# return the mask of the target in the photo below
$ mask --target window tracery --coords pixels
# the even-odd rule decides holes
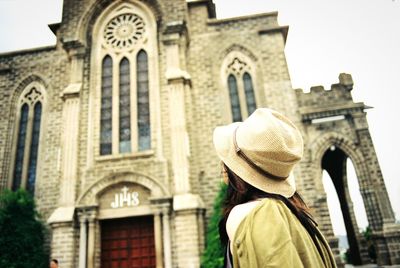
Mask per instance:
[[[254,73],[253,67],[245,57],[241,57],[240,53],[233,53],[227,57],[225,73],[227,87],[229,94],[229,100],[230,104],[231,116],[233,122],[241,121],[255,111],[257,107],[256,97],[255,93],[254,88],[252,73]]]
[[[135,14],[129,13],[125,13],[127,14],[122,14],[115,17],[106,25],[104,32],[104,38],[107,44],[113,48],[117,49],[130,48],[136,44],[138,40],[142,38],[145,31],[145,24],[142,18]]]
[[[12,181],[11,186],[12,190],[16,190],[19,188],[24,188],[32,194],[34,194],[36,181],[37,171],[38,155],[40,143],[40,137],[42,117],[44,96],[41,88],[36,85],[32,85],[24,90],[18,102],[17,111],[17,116],[16,141],[14,153],[14,160],[12,163]]]
[[[100,99],[100,125],[99,130],[100,155],[116,155],[151,150],[150,94],[150,65],[149,58],[153,53],[154,42],[149,40],[151,29],[145,15],[138,10],[134,10],[130,7],[124,6],[109,14],[103,21],[103,26],[99,25],[99,42],[95,43],[93,51],[98,59],[102,62],[99,81]]]

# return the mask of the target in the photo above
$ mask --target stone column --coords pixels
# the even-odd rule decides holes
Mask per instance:
[[[162,212],[162,217],[163,233],[163,237],[164,257],[164,264],[165,268],[170,268],[172,267],[171,248],[171,243],[170,224],[169,210],[168,208],[164,208]]]
[[[63,47],[68,54],[70,62],[70,75],[69,84],[62,91],[60,95],[63,101],[62,121],[61,142],[60,154],[61,156],[61,162],[59,166],[60,176],[59,195],[58,208],[54,211],[47,221],[51,226],[63,226],[57,230],[53,229],[53,232],[58,232],[68,234],[68,239],[62,239],[57,235],[52,237],[51,246],[53,252],[64,252],[67,248],[71,253],[75,247],[74,239],[75,233],[74,219],[76,192],[76,183],[78,179],[79,124],[80,112],[80,95],[83,73],[83,59],[86,49],[81,43],[74,41],[63,43]],[[63,254],[57,258],[64,263],[63,267],[75,267],[73,254]],[[80,218],[81,223],[81,227],[85,226],[86,218]],[[86,232],[86,227],[81,229],[81,232]],[[56,240],[61,239],[61,241]]]
[[[169,107],[170,127],[171,151],[171,161],[173,174],[174,190],[174,195],[173,206],[174,210],[189,209],[195,208],[203,206],[199,196],[191,193],[189,173],[189,162],[188,158],[190,155],[189,140],[186,123],[186,119],[185,96],[191,88],[190,76],[183,68],[185,65],[184,51],[186,48],[186,25],[182,22],[172,22],[168,24],[165,36],[163,37],[163,41],[166,53],[166,71],[165,75],[168,81]]]
[[[78,212],[78,214],[80,225],[80,231],[79,250],[79,268],[86,268],[86,259],[87,239],[87,216],[83,213],[85,212]]]
[[[186,128],[184,91],[185,85],[175,81],[168,86],[169,90],[169,107],[171,135],[170,133],[171,140],[172,158],[172,165],[174,173],[174,188],[176,194],[182,194],[190,192],[190,187],[188,177],[189,177],[188,154],[189,153],[187,132]]]
[[[185,51],[187,47],[187,34],[185,22],[180,21],[168,22],[163,38],[163,42],[166,55],[166,71],[165,75],[168,81],[167,90],[168,88],[171,151],[171,161],[173,176],[174,187],[173,208],[176,211],[174,221],[180,225],[183,229],[174,233],[177,256],[177,267],[200,267],[200,247],[198,233],[197,209],[204,206],[199,195],[191,193],[191,188],[189,174],[189,162],[188,158],[190,154],[189,140],[186,123],[185,95],[191,90],[191,83],[189,74],[185,70]],[[165,267],[171,267],[169,221],[169,213],[163,212],[164,249]],[[191,226],[184,225],[189,223]]]
[[[68,53],[70,61],[70,82],[60,95],[63,101],[62,127],[61,136],[61,157],[60,174],[61,174],[59,191],[59,206],[50,217],[48,223],[59,222],[69,222],[73,224],[74,209],[76,196],[76,185],[78,174],[79,129],[80,117],[80,94],[82,82],[83,70],[83,58],[85,54],[85,47],[78,42],[68,42],[63,44],[64,48]]]
[[[155,237],[156,259],[156,267],[164,267],[168,268],[172,267],[171,242],[170,223],[170,219],[169,215],[171,208],[171,197],[165,196],[157,198],[151,198],[151,204],[152,210],[154,214],[154,229]]]
[[[180,36],[172,36],[175,37],[166,44],[167,70],[166,74],[168,81],[169,103],[170,127],[170,131],[172,155],[172,166],[174,174],[174,189],[176,194],[184,194],[190,192],[189,175],[189,169],[188,160],[189,152],[188,135],[186,127],[185,108],[185,89],[190,82],[188,74],[184,71],[180,69],[179,58],[179,53],[178,38]]]
[[[77,208],[77,213],[80,225],[79,253],[79,268],[87,268],[85,267],[93,268],[94,266],[95,238],[96,231],[95,227],[96,223],[97,207],[95,206],[87,206],[85,207],[81,207]]]
[[[76,42],[69,43],[65,43],[64,47],[68,52],[70,60],[70,84],[65,88],[61,94],[63,101],[64,99],[62,136],[61,159],[61,168],[60,207],[69,207],[74,205],[76,194],[75,190],[76,186],[78,165],[78,148],[80,108],[80,93],[82,84],[83,70],[83,63],[85,52],[85,48],[80,44]]]
[[[377,157],[369,130],[365,112],[354,112],[352,115],[357,135],[363,155],[366,160],[365,164],[368,169],[360,180],[360,189],[366,209],[368,221],[372,229],[372,237],[377,255],[377,263],[380,265],[387,265],[400,264],[400,234],[400,224],[396,223],[395,216],[391,205]]]
[[[156,212],[154,215],[154,229],[155,245],[156,265],[157,268],[162,268],[163,266],[163,256],[162,251],[163,253],[162,243],[163,243],[161,227],[161,219],[160,212]]]
[[[96,222],[96,215],[95,211],[93,211],[89,213],[88,218],[88,243],[87,252],[88,250],[87,257],[87,267],[90,268],[94,268],[94,255],[96,243],[95,244],[95,240],[96,228],[95,230]]]

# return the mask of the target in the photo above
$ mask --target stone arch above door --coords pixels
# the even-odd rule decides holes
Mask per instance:
[[[150,198],[163,198],[171,196],[169,190],[163,185],[158,182],[154,179],[148,176],[139,173],[129,172],[123,172],[125,173],[108,174],[108,175],[89,186],[78,199],[77,204],[79,206],[83,206],[98,205],[97,197],[110,187],[114,185],[124,183],[132,183],[140,185],[150,190]]]

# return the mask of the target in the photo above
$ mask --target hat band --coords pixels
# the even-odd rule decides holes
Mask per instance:
[[[235,150],[238,156],[242,158],[247,163],[257,171],[261,174],[267,177],[277,180],[284,180],[288,178],[288,176],[284,177],[282,177],[274,175],[258,166],[251,160],[245,154],[240,148],[237,143],[236,138],[236,133],[239,126],[234,130],[233,136],[233,140],[235,148]]]

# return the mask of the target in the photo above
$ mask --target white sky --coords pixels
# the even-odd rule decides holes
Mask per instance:
[[[328,89],[332,83],[337,83],[339,73],[344,72],[352,74],[355,85],[352,92],[355,102],[362,102],[375,108],[367,111],[370,130],[392,204],[398,219],[400,219],[400,181],[397,176],[396,166],[400,163],[400,135],[398,101],[400,86],[400,0],[337,0],[333,1],[323,0],[214,0],[217,7],[217,16],[221,18],[273,11],[279,11],[279,24],[289,26],[289,33],[285,50],[293,87],[308,90],[310,86],[323,85]],[[46,25],[61,21],[62,0],[0,0],[0,52],[50,45],[55,43],[55,38]],[[343,235],[344,229],[334,222],[335,233]],[[366,223],[358,213],[360,226],[364,227]],[[362,203],[353,199],[356,211],[360,211],[357,207]],[[332,213],[337,213],[338,209],[331,205]],[[328,190],[328,200],[331,200],[330,194],[333,190]]]

